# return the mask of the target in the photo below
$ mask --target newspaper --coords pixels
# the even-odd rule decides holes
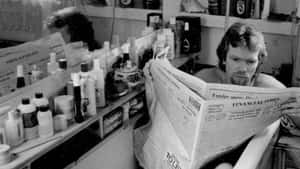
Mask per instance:
[[[170,62],[163,60],[154,60],[150,62],[149,70],[150,79],[145,81],[153,84],[153,104],[155,104],[150,113],[152,118],[152,123],[143,148],[143,155],[142,159],[144,167],[149,169],[153,168],[160,169],[197,169],[203,167],[207,162],[217,156],[234,148],[257,133],[262,130],[281,117],[285,113],[297,115],[300,105],[299,99],[300,93],[300,88],[274,89],[264,89],[260,88],[229,85],[212,84],[206,83],[200,79],[187,74],[171,66]]]

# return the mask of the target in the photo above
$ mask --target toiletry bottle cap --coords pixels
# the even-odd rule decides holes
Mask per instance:
[[[42,98],[43,97],[43,93],[39,92],[38,92],[36,93],[35,94],[35,98]]]
[[[48,111],[49,110],[49,106],[47,105],[43,105],[39,107],[39,111],[44,112]]]
[[[32,67],[32,70],[37,70],[37,65],[35,63]]]
[[[85,61],[84,63],[81,63],[81,72],[88,72],[88,65]]]
[[[80,78],[78,73],[74,73],[73,76],[73,85],[76,86],[80,86]]]
[[[110,49],[110,45],[109,41],[104,41],[103,47],[105,48],[103,49],[109,50]]]
[[[113,35],[113,36],[112,40],[113,38],[112,42],[113,40],[112,45],[112,49],[114,47],[115,48],[120,47],[120,44],[119,35],[115,35],[117,34]]]
[[[74,75],[77,74],[73,72],[70,74],[70,78],[72,82],[74,78]]]
[[[63,70],[67,69],[67,60],[65,58],[61,58],[60,60],[59,58],[59,68],[61,69],[65,69]]]
[[[128,59],[129,61],[130,56],[129,58],[129,53],[128,52],[123,54],[123,58],[124,64]]]
[[[171,25],[175,25],[176,23],[175,17],[171,17],[169,22],[170,22]]]
[[[29,104],[30,104],[30,99],[28,98],[22,98],[22,102],[21,100],[22,104],[26,105]]]
[[[23,65],[17,65],[17,76],[19,77],[23,77],[24,75],[23,69]]]
[[[93,62],[93,68],[97,70],[100,69],[100,59],[94,59]]]

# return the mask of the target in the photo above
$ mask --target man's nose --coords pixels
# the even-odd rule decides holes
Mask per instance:
[[[240,71],[247,71],[248,67],[247,63],[245,61],[241,61],[239,64],[239,67],[238,67]]]

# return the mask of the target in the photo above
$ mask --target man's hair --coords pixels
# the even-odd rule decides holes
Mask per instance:
[[[47,28],[62,28],[66,26],[67,26],[67,32],[69,33],[71,42],[82,41],[86,43],[87,43],[89,50],[93,50],[99,48],[99,45],[94,38],[94,30],[92,26],[92,24],[85,15],[84,15],[78,10],[74,7],[68,7],[55,12],[54,14],[47,19],[47,23],[46,24]]]
[[[234,48],[239,47],[245,47],[249,49],[251,51],[259,51],[259,57],[258,55],[259,63],[259,64],[257,68],[257,72],[262,63],[266,60],[267,56],[266,46],[265,45],[264,38],[261,32],[257,31],[254,27],[248,24],[244,23],[237,22],[237,23],[232,24],[223,37],[218,47],[217,48],[217,54],[219,61],[219,68],[225,72],[225,62],[229,48],[229,44],[230,45]]]

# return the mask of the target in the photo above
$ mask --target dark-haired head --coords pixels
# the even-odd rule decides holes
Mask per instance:
[[[67,42],[71,42],[82,41],[87,44],[89,50],[93,50],[99,48],[99,46],[94,37],[94,30],[91,23],[86,16],[82,14],[79,10],[74,7],[68,7],[55,12],[54,14],[47,19],[46,25],[48,29],[52,32],[59,31],[57,30],[64,31],[68,34],[68,38],[64,37],[65,41]]]
[[[240,47],[249,49],[251,51],[259,51],[259,57],[258,55],[259,62],[258,69],[262,63],[266,60],[267,54],[264,38],[261,32],[257,31],[254,27],[248,24],[244,23],[237,22],[230,26],[230,27],[226,32],[221,41],[217,49],[217,54],[219,61],[219,68],[225,72],[225,63],[227,55],[229,48],[230,45],[234,48]]]

